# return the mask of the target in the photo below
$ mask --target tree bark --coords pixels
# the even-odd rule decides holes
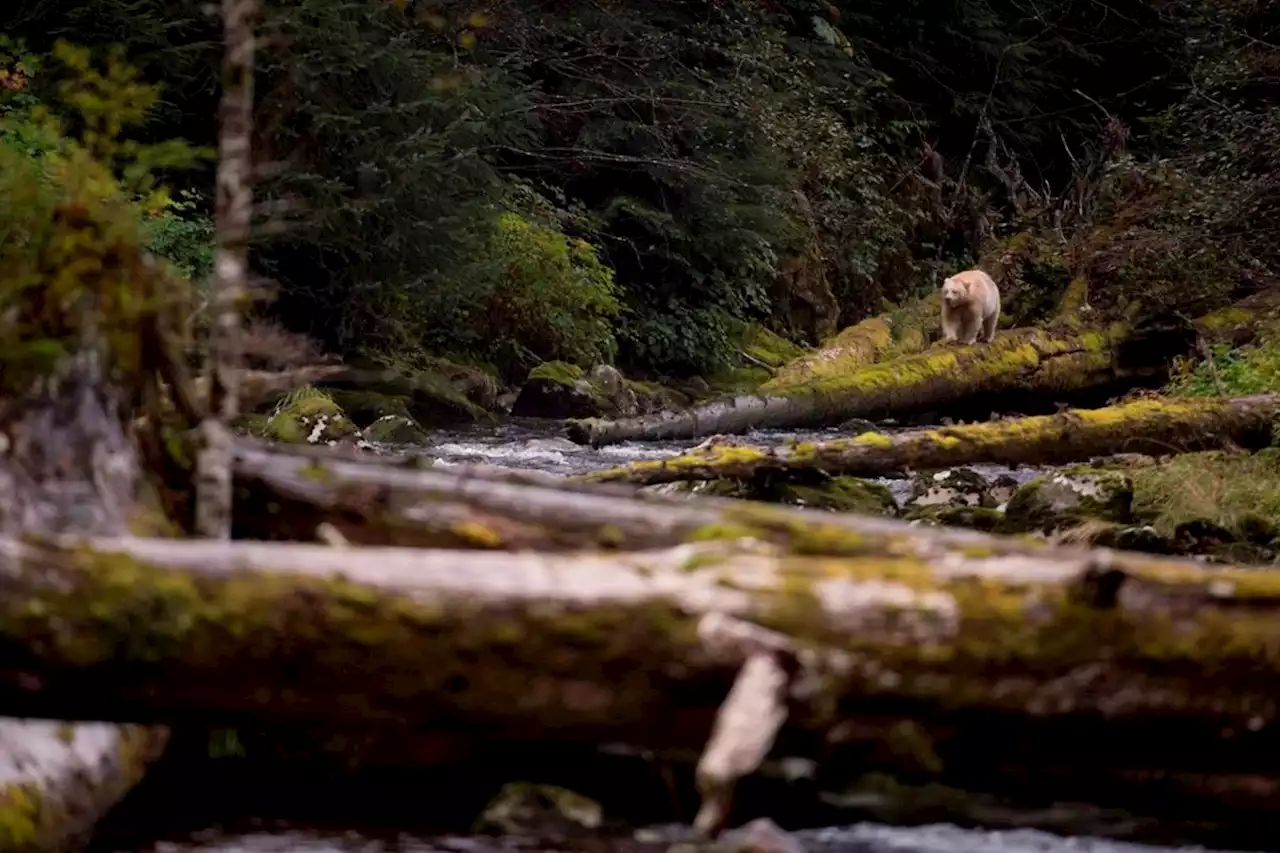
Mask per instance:
[[[818,378],[785,391],[708,402],[683,413],[665,413],[615,421],[588,419],[569,422],[569,437],[577,443],[599,445],[631,440],[691,438],[717,434],[739,434],[753,428],[814,427],[837,423],[848,418],[914,414],[986,395],[992,397],[1021,392],[1052,400],[1072,393],[1166,376],[1170,355],[1188,351],[1193,344],[1184,329],[1139,335],[1120,325],[1103,330],[1066,334],[1034,329],[1004,331],[991,344],[937,345],[921,353]]]
[[[248,297],[248,250],[252,213],[252,148],[255,38],[254,22],[258,12],[258,0],[222,0],[224,42],[219,119],[219,158],[216,183],[216,242],[210,303],[212,335],[208,412],[200,430],[201,447],[197,455],[195,528],[201,535],[228,539],[231,531],[231,439],[227,425],[238,414],[241,310]]]
[[[1165,454],[1217,448],[1231,444],[1256,449],[1271,443],[1273,425],[1280,422],[1280,395],[1259,395],[1232,399],[1143,400],[1094,410],[1068,410],[1059,414],[932,429],[915,429],[892,434],[867,433],[853,438],[814,443],[765,447],[734,445],[711,446],[671,458],[640,462],[575,477],[577,481],[645,485],[679,481],[740,478],[771,472],[819,470],[832,475],[874,476],[907,469],[926,470],[982,463],[1037,465],[1065,464],[1123,452]]]
[[[788,711],[781,733],[794,746],[857,742],[859,719],[914,720],[914,734],[871,764],[928,770],[940,750],[973,772],[996,773],[991,759],[1013,761],[1023,738],[1060,765],[1110,773],[1261,774],[1276,778],[1277,584],[1267,573],[1109,552],[1079,550],[851,520],[852,535],[828,526],[822,514],[793,513],[794,547],[734,537],[645,552],[551,554],[402,549],[333,549],[314,545],[130,539],[0,542],[0,698],[13,713],[79,719],[406,726],[480,737],[566,740],[699,749],[741,663],[764,653],[786,662]]]

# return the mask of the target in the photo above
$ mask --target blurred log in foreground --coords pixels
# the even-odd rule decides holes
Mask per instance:
[[[1124,452],[1176,453],[1235,445],[1247,448],[1263,448],[1271,442],[1273,425],[1280,422],[1280,395],[1259,395],[1232,399],[1144,400],[1093,410],[1070,410],[1051,416],[1039,416],[933,429],[915,429],[892,434],[866,433],[854,438],[771,447],[714,445],[671,458],[640,462],[575,477],[582,482],[621,482],[644,485],[677,481],[740,478],[771,472],[820,470],[832,475],[873,476],[907,469],[926,470],[982,463],[1041,465],[1063,464]]]
[[[0,543],[0,696],[13,713],[73,719],[401,725],[478,736],[699,748],[743,662],[765,658],[759,686],[785,694],[786,712],[772,716],[784,736],[814,743],[840,736],[842,722],[868,714],[911,719],[944,732],[1043,722],[1095,726],[1088,757],[1120,770],[1203,772],[1224,773],[1276,773],[1275,685],[1280,674],[1280,581],[1268,573],[1098,551],[1071,550],[850,517],[839,527],[820,514],[790,512],[792,548],[723,530],[724,539],[630,553],[529,553],[324,547],[298,544],[129,539]],[[1143,726],[1179,748],[1158,750]],[[1231,750],[1213,750],[1229,729],[1234,733]]]
[[[569,437],[577,443],[596,446],[631,440],[694,438],[718,434],[742,434],[750,429],[815,427],[835,424],[848,418],[908,415],[990,396],[1019,393],[1052,401],[1069,394],[1124,385],[1132,386],[1167,375],[1169,358],[1190,351],[1196,338],[1190,328],[1135,330],[1120,326],[1084,332],[1058,332],[1036,329],[1018,329],[1000,333],[991,344],[937,345],[925,351],[868,365],[856,365],[844,373],[829,370],[814,375],[808,382],[789,385],[783,390],[762,387],[760,394],[711,401],[684,412],[649,415],[615,421],[588,419],[569,422]]]

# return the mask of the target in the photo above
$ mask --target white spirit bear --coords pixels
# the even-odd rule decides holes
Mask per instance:
[[[944,342],[958,341],[971,345],[980,338],[989,343],[994,339],[1001,308],[999,289],[991,277],[980,269],[966,270],[944,280],[941,295],[941,322]]]

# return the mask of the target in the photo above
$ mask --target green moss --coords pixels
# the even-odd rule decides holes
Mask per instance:
[[[292,392],[279,403],[266,424],[265,435],[268,439],[289,443],[324,443],[357,434],[356,428],[329,394],[308,386]]]
[[[531,370],[528,376],[528,380],[545,380],[573,388],[574,383],[583,376],[583,370],[578,366],[561,361],[551,361],[540,365]]]
[[[0,790],[0,849],[19,851],[39,849],[41,836],[48,832],[42,807],[43,797],[34,785],[10,784]]]
[[[676,411],[687,407],[692,401],[691,396],[657,382],[628,379],[626,383],[635,395],[641,412],[670,411]]]
[[[806,351],[801,347],[758,325],[752,325],[741,345],[742,351],[752,359],[770,368],[778,368],[803,355]]]
[[[1090,468],[1071,472],[1058,472],[1032,481],[1022,486],[1009,502],[1000,529],[1005,532],[1050,531],[1072,527],[1093,520],[1124,524],[1132,518],[1133,486],[1129,478],[1121,472]]]
[[[777,494],[773,496],[773,502],[804,506],[814,508],[868,515],[895,516],[898,509],[897,502],[888,488],[880,484],[852,477],[836,477],[825,483],[814,485],[784,484],[778,487]]]
[[[1005,515],[994,509],[978,506],[955,506],[934,505],[911,508],[905,511],[904,517],[910,520],[920,520],[943,526],[969,528],[985,532],[994,532],[1002,523]]]
[[[402,395],[394,395],[359,389],[337,387],[323,390],[350,419],[358,428],[364,428],[388,416],[397,416],[412,420],[410,397]]]
[[[262,437],[266,435],[270,418],[269,414],[255,413],[244,413],[233,419],[230,425],[233,430],[239,434],[258,437]]]
[[[754,393],[769,381],[772,376],[769,370],[755,366],[739,366],[721,370],[707,377],[709,392],[707,396],[716,397],[740,394]]]
[[[428,444],[431,438],[418,424],[409,417],[398,415],[387,415],[374,422],[364,430],[363,437],[370,442],[385,444]]]

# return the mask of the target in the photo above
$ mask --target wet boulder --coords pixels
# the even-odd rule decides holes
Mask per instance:
[[[985,532],[994,532],[1003,523],[1003,514],[995,509],[978,506],[964,506],[932,505],[914,507],[904,512],[904,517],[909,520],[932,526],[963,527]]]
[[[987,495],[991,505],[1002,512],[1019,488],[1020,484],[1015,478],[1007,474],[1002,474],[991,482]]]
[[[265,424],[264,431],[265,437],[279,442],[334,445],[341,442],[358,440],[359,435],[355,426],[342,409],[329,394],[309,386],[294,391],[278,402]]]
[[[877,428],[875,424],[869,420],[861,418],[852,418],[841,423],[837,428],[841,433],[849,437],[854,437],[869,432],[876,432]]]
[[[724,479],[689,484],[679,491],[718,497],[724,497],[856,514],[894,517],[898,514],[898,505],[890,489],[878,483],[849,476],[831,477],[821,472],[806,472],[806,474],[794,473],[786,477],[761,476],[746,480]]]
[[[906,510],[922,510],[929,507],[989,507],[995,505],[989,496],[990,485],[982,476],[967,468],[956,468],[918,475],[914,481],[904,506]]]
[[[511,414],[516,417],[559,419],[597,417],[632,417],[640,411],[634,390],[617,369],[607,365],[598,365],[589,372],[565,362],[554,361],[543,364],[531,371],[512,406]]]
[[[429,435],[412,417],[396,414],[389,414],[380,418],[362,430],[363,439],[371,444],[394,445],[426,445],[431,443]]]
[[[1008,503],[1001,532],[1020,533],[1040,532],[1049,533],[1077,526],[1091,520],[1110,522],[1123,525],[1132,522],[1133,486],[1130,476],[1120,471],[1101,469],[1076,469],[1056,472],[1023,485]]]

